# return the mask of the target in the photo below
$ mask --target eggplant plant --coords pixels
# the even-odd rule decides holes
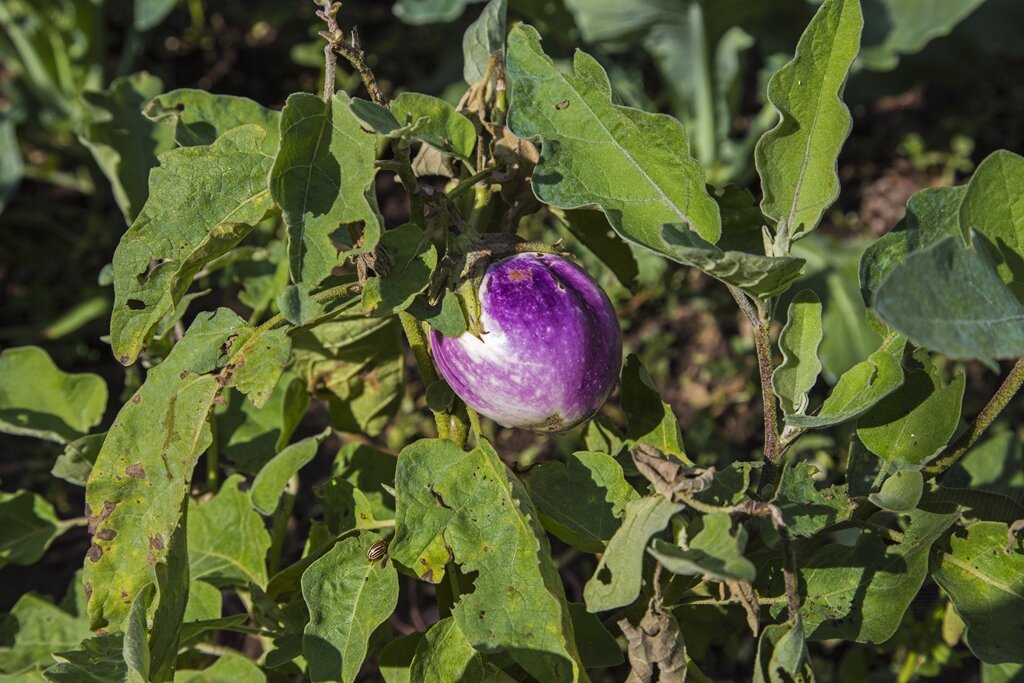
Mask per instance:
[[[119,398],[96,373],[65,373],[37,346],[0,352],[0,431],[59,445],[52,476],[84,490],[84,515],[60,520],[50,499],[29,490],[1,493],[0,565],[34,565],[62,534],[84,527],[90,538],[64,602],[26,592],[3,621],[0,672],[14,681],[708,681],[721,665],[709,643],[734,640],[744,681],[844,681],[880,657],[883,680],[909,681],[950,666],[979,669],[984,681],[1024,676],[1024,491],[1020,427],[1000,419],[1024,382],[1024,157],[1006,150],[988,156],[965,185],[923,189],[908,201],[905,218],[865,250],[859,265],[861,295],[879,344],[829,383],[818,350],[833,333],[818,295],[795,287],[809,267],[801,241],[814,234],[841,192],[837,161],[853,124],[843,90],[863,51],[864,12],[859,0],[825,0],[814,10],[785,63],[769,78],[763,98],[772,123],[748,146],[756,187],[709,184],[706,151],[680,119],[620,104],[604,66],[586,51],[557,64],[532,24],[507,22],[506,0],[490,0],[463,36],[465,90],[458,104],[410,90],[391,96],[338,2],[319,5],[325,62],[322,92],[294,92],[279,112],[245,98],[163,86],[145,73],[116,79],[104,99],[122,129],[94,126],[84,133],[128,224],[104,274],[113,287],[109,350],[130,375]],[[655,378],[622,341],[630,312],[614,305],[604,288],[633,286],[643,263],[701,275],[734,299],[755,373],[763,440],[739,460],[694,450]],[[553,434],[550,457],[532,465],[500,449],[528,431]],[[359,75],[359,93],[335,89],[341,67]],[[582,584],[562,569],[570,562],[585,571]],[[823,442],[830,472],[811,457]],[[383,206],[399,195],[401,218]],[[420,623],[402,621],[412,603]]]

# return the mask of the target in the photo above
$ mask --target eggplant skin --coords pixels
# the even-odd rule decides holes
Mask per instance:
[[[456,338],[444,337],[432,329],[429,337],[437,368],[456,394],[475,410],[502,425],[540,432],[563,432],[592,417],[606,401],[619,377],[622,358],[622,339],[616,314],[605,292],[583,269],[566,259],[554,254],[523,253],[495,262],[486,271],[479,290],[481,322],[485,332],[481,339],[467,332]]]

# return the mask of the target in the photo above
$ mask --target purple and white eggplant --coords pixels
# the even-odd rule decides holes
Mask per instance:
[[[451,339],[431,330],[430,342],[438,369],[455,393],[474,409],[502,425],[540,432],[565,431],[593,416],[609,396],[619,376],[622,354],[621,335],[614,309],[599,285],[582,269],[558,255],[527,252],[498,261],[488,267],[479,289],[480,321],[485,332],[480,339],[468,332]]]

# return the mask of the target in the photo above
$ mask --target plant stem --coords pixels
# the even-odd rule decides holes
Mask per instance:
[[[910,651],[907,654],[900,672],[898,675],[896,683],[909,683],[913,679],[917,669],[920,657],[917,653]]]
[[[400,181],[410,200],[410,219],[426,233],[427,228],[424,199],[417,191],[417,180],[412,168],[410,149],[410,142],[406,140],[398,140],[393,143],[395,158],[398,165],[394,170],[398,175]]]
[[[206,475],[208,491],[215,492],[218,490],[219,449],[217,427],[217,421],[211,413],[209,422],[211,433],[211,442],[206,455],[206,464],[207,470]]]
[[[934,461],[924,468],[923,472],[926,478],[933,478],[951,467],[962,458],[965,454],[977,441],[1017,393],[1024,384],[1024,357],[1017,360],[1002,384],[968,429]]]
[[[291,477],[276,510],[273,515],[271,530],[271,545],[267,555],[269,576],[273,576],[279,571],[283,548],[288,522],[294,509],[299,483],[298,474]]]
[[[693,47],[695,58],[693,65],[696,87],[694,104],[697,127],[695,145],[698,157],[705,168],[710,168],[716,158],[715,141],[714,100],[712,89],[712,78],[702,4],[695,2],[690,4],[688,22],[690,30],[690,43]]]
[[[450,191],[448,193],[449,198],[453,199],[475,185],[480,181],[491,176],[494,169],[490,168],[486,168],[475,173],[464,180],[460,181],[458,185]]]

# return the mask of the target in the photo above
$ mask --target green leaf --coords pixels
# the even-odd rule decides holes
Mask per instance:
[[[608,267],[623,286],[632,291],[637,287],[637,278],[639,274],[639,267],[631,249],[617,234],[604,214],[598,211],[584,210],[565,211],[565,226],[573,235]]]
[[[288,483],[289,479],[314,458],[321,443],[331,432],[329,427],[319,434],[302,440],[285,448],[266,464],[255,477],[250,490],[254,508],[265,515],[271,515],[278,507],[281,495]]]
[[[586,552],[601,553],[621,522],[627,502],[640,497],[631,485],[626,482],[621,465],[609,455],[601,453],[577,452],[570,456],[564,464],[557,461],[542,462],[527,473],[523,481],[539,513],[541,522],[548,531],[564,542]]]
[[[963,373],[959,374],[945,388],[933,367],[910,372],[902,385],[858,420],[857,436],[869,450],[885,460],[912,467],[924,465],[943,448],[954,434],[959,423],[966,379]]]
[[[28,436],[63,443],[76,439],[86,433],[102,419],[107,404],[107,386],[99,376],[91,373],[73,374],[61,372],[42,348],[30,346],[4,349],[0,354],[0,432]]]
[[[418,93],[406,91],[398,95],[390,104],[390,112],[398,127],[411,126],[410,137],[425,143],[444,153],[453,155],[466,162],[470,162],[476,142],[476,131],[470,119],[463,115],[451,104],[442,99]],[[392,133],[392,130],[380,130],[384,134]]]
[[[864,529],[853,546],[828,544],[800,563],[800,574],[806,586],[806,595],[800,610],[807,637],[812,640],[839,638],[859,642],[881,643],[889,639],[897,629],[907,608],[923,584],[928,570],[928,550],[960,514],[950,507],[933,510],[917,509],[910,514],[910,524],[899,543],[890,544],[879,532]]]
[[[635,355],[630,354],[626,360],[621,379],[621,401],[628,423],[627,438],[634,442],[649,444],[664,453],[673,455],[685,461],[687,460],[678,421],[669,405],[661,400],[660,396],[647,370]]]
[[[998,359],[1015,359],[1024,355],[1024,306],[1006,287],[993,266],[976,247],[965,246],[959,238],[947,238],[933,247],[910,254],[904,263],[894,268],[878,290],[875,301],[875,310],[884,321],[919,345],[956,359],[977,359],[992,365]]]
[[[104,432],[81,437],[67,444],[64,450],[57,458],[51,471],[53,476],[64,480],[77,486],[84,487],[107,434]]]
[[[534,28],[522,24],[513,28],[508,39],[507,71],[510,82],[509,126],[521,138],[542,138],[542,153],[532,179],[534,192],[541,201],[565,209],[593,207],[601,209],[622,237],[663,254],[667,253],[660,234],[663,223],[683,223],[709,242],[717,241],[722,231],[718,207],[705,188],[705,174],[699,163],[690,156],[688,138],[681,124],[668,116],[653,114],[613,104],[608,76],[594,58],[578,50],[574,56],[574,75],[562,75],[541,48],[539,35]]]
[[[122,644],[122,656],[128,668],[126,683],[147,683],[150,679],[150,653],[147,635],[147,612],[153,592],[152,583],[138,594],[133,602],[126,620]]]
[[[785,415],[804,414],[808,405],[808,393],[814,386],[822,367],[817,352],[823,336],[822,319],[822,306],[816,294],[810,290],[801,290],[793,299],[789,305],[786,324],[780,335],[779,347],[783,355],[783,361],[772,374],[772,384]]]
[[[935,548],[933,577],[950,599],[967,628],[965,640],[975,656],[987,663],[1024,663],[1024,651],[1020,647],[1024,626],[1024,556],[1016,539],[1010,536],[1006,524],[994,522],[979,522],[968,527],[966,532],[953,533],[949,541],[949,551]]]
[[[379,434],[397,409],[404,390],[404,350],[401,343],[399,327],[395,319],[370,319],[360,315],[341,318],[298,333],[293,337],[294,357],[293,371],[306,381],[308,390],[328,398],[333,426],[340,431],[359,432],[372,436]]]
[[[860,270],[861,293],[866,304],[872,304],[880,286],[892,269],[905,261],[907,255],[933,245],[947,237],[960,236],[962,233],[959,220],[960,208],[967,191],[967,186],[926,188],[916,193],[908,200],[905,217],[889,232],[868,246],[861,257]]]
[[[174,128],[174,140],[181,146],[211,146],[218,137],[233,129],[246,124],[255,124],[264,130],[266,135],[262,140],[262,151],[271,156],[276,155],[280,142],[279,126],[281,112],[268,109],[248,98],[215,94],[202,90],[185,88],[154,97],[144,111],[144,115],[154,121]]]
[[[1000,664],[989,664],[983,661],[981,664],[981,683],[1021,683],[1024,679],[1024,666],[1017,664],[1008,663]]]
[[[173,679],[174,683],[266,683],[266,676],[256,663],[244,656],[230,653],[226,653],[218,657],[212,665],[200,671],[184,670],[176,672]]]
[[[470,642],[459,628],[454,618],[445,618],[433,625],[424,635],[417,646],[409,674],[409,679],[418,683],[447,683],[452,680],[462,683],[510,683],[514,680],[488,661]]]
[[[200,314],[163,362],[149,371],[145,383],[120,410],[106,437],[86,486],[87,512],[94,537],[85,564],[85,581],[92,589],[89,607],[91,627],[117,629],[128,612],[122,592],[130,602],[144,586],[155,581],[154,565],[166,557],[168,542],[180,518],[180,503],[189,491],[191,476],[197,458],[212,442],[207,420],[220,387],[215,372],[227,362],[223,349],[229,338],[245,327],[243,321],[231,311],[223,309],[213,314]]]
[[[1024,302],[1024,157],[1001,149],[993,153],[978,166],[969,184],[960,209],[960,221],[965,239],[970,239],[970,230],[984,236],[994,255],[998,255],[996,261],[997,272],[1002,280],[1020,301]]]
[[[972,448],[957,464],[947,471],[940,481],[943,487],[967,489],[986,492],[1004,498],[1007,504],[1014,503],[1024,506],[1024,452],[1020,437],[1010,429],[995,434]],[[1019,507],[1015,507],[1021,512],[1008,521],[1024,518],[1024,511]]]
[[[391,486],[395,482],[396,460],[394,454],[379,450],[366,444],[353,442],[344,445],[337,453],[332,469],[335,476],[343,479],[351,484],[362,493],[371,507],[375,520],[394,519],[394,497],[384,489]]]
[[[759,638],[754,671],[753,683],[811,683],[815,680],[806,646],[802,623],[773,624],[766,627]]]
[[[20,184],[23,173],[23,163],[17,140],[14,122],[8,111],[0,111],[0,213],[2,213],[8,201],[14,194]]]
[[[364,314],[382,317],[392,315],[408,308],[418,294],[426,289],[437,264],[437,251],[421,229],[411,224],[405,224],[384,233],[380,241],[388,262],[386,269],[381,267],[380,274],[370,278],[365,284],[362,291],[362,307]]]
[[[86,639],[74,650],[53,653],[56,663],[45,670],[44,674],[48,680],[58,683],[107,683],[128,681],[129,671],[123,655],[123,633],[117,633]]]
[[[291,440],[292,435],[305,413],[310,401],[304,382],[290,372],[285,372],[264,407],[257,407],[238,392],[232,391],[227,392],[227,402],[214,414],[217,425],[215,432],[220,453],[234,464],[239,471],[249,474],[255,474],[279,451]]]
[[[394,7],[394,12],[397,17],[407,24],[416,25],[451,22],[458,18],[463,12],[467,4],[483,0],[398,0]]]
[[[797,537],[809,537],[830,526],[849,519],[856,507],[856,503],[848,494],[844,486],[835,485],[821,489],[817,488],[814,479],[819,471],[814,465],[801,462],[784,470],[773,501],[779,508],[790,534]]]
[[[258,331],[247,327],[245,332],[235,339],[231,351],[231,356],[241,358],[240,362],[232,364],[226,371],[229,375],[227,386],[233,387],[248,397],[258,409],[265,406],[278,383],[281,376],[291,357],[291,340],[285,328]]]
[[[728,581],[753,581],[756,574],[755,566],[741,554],[746,546],[747,532],[741,525],[734,536],[730,531],[732,525],[730,514],[723,512],[716,512],[702,516],[703,527],[689,542],[686,548],[656,538],[648,551],[665,569],[676,574],[701,576],[706,580],[723,582]]]
[[[901,56],[914,54],[920,51],[932,40],[947,35],[963,20],[982,4],[985,0],[946,0],[939,2],[928,0],[878,0],[877,2],[865,3],[865,41],[860,58],[866,68],[875,71],[889,71],[897,66]]]
[[[133,363],[161,320],[171,312],[187,291],[195,275],[205,264],[229,251],[274,209],[265,181],[273,159],[259,148],[266,133],[256,125],[245,125],[229,131],[208,146],[178,148],[160,156],[161,165],[151,171],[149,198],[136,220],[121,239],[113,258],[115,300],[111,323],[111,343],[116,357],[125,365]]]
[[[159,25],[174,8],[178,4],[178,0],[134,0],[133,26],[136,31],[147,31]]]
[[[385,621],[395,608],[398,598],[398,578],[393,562],[384,566],[367,558],[367,549],[382,537],[375,533],[364,532],[356,536],[344,539],[309,567],[302,576],[302,594],[311,616],[303,634],[303,653],[308,663],[310,679],[314,681],[354,681],[366,655],[370,636],[376,627]]]
[[[755,158],[764,196],[761,206],[765,215],[785,227],[787,232],[797,238],[810,232],[816,228],[824,212],[839,195],[837,161],[840,150],[852,127],[852,117],[840,98],[851,66],[858,52],[863,22],[859,0],[825,0],[801,37],[794,58],[772,76],[768,88],[768,98],[781,115],[780,123],[757,142]]]
[[[143,106],[164,89],[161,79],[146,72],[115,78],[106,91],[82,93],[90,114],[79,139],[89,150],[111,185],[114,197],[128,224],[133,222],[143,207],[148,195],[147,181],[150,171],[158,165],[158,156],[174,147],[173,131],[156,124],[142,114]]]
[[[587,611],[586,606],[580,603],[569,603],[569,610],[577,645],[582,663],[587,669],[613,667],[623,663],[624,656],[615,638],[604,626],[598,616]]]
[[[900,513],[909,513],[918,505],[922,497],[924,480],[920,471],[912,470],[899,470],[884,481],[879,491],[868,496],[870,501],[884,510]]]
[[[149,644],[149,664],[152,670],[152,678],[158,682],[171,679],[178,653],[182,623],[186,618],[190,598],[190,586],[199,583],[191,581],[187,543],[187,516],[171,535],[166,562],[158,563],[156,567],[156,580],[158,600],[153,617]],[[220,616],[220,593],[214,589],[217,593],[216,617]],[[186,514],[188,503],[183,501]]]
[[[376,146],[374,137],[363,131],[359,121],[351,111],[349,97],[341,91],[328,103],[309,93],[295,93],[289,97],[281,117],[281,146],[269,177],[270,190],[274,200],[282,209],[288,232],[289,273],[292,281],[314,286],[322,282],[341,261],[338,244],[350,247],[357,246],[359,253],[373,249],[380,235],[381,221],[372,192],[376,173]],[[345,226],[362,228],[350,235]]]
[[[254,510],[249,491],[241,489],[246,480],[239,475],[232,475],[222,485],[216,496],[201,505],[191,501],[189,508],[188,556],[192,578],[205,580],[216,585],[248,586],[250,582],[262,587],[267,583],[265,557],[270,545],[270,538],[258,513]]]
[[[16,493],[0,492],[0,568],[9,564],[28,566],[36,563],[44,554],[53,540],[76,524],[72,522],[63,522],[58,519],[52,505],[40,495],[27,491],[20,491]]]
[[[40,671],[53,662],[51,653],[75,648],[82,640],[91,636],[84,613],[84,593],[77,604],[70,606],[82,611],[75,612],[54,604],[51,599],[29,591],[21,596],[6,617],[12,630],[13,642],[0,648],[0,671],[6,674],[14,675]],[[82,593],[81,585],[76,574],[71,590],[78,594]]]
[[[393,640],[382,648],[378,657],[378,664],[379,672],[385,683],[411,683],[411,668],[416,649],[425,636],[424,632],[414,631],[407,635]]]
[[[467,84],[472,85],[483,79],[487,71],[488,62],[493,54],[500,49],[504,54],[506,29],[507,0],[490,0],[477,19],[469,26],[464,34],[462,43],[464,60],[463,77]]]
[[[788,426],[816,429],[840,424],[863,415],[880,401],[900,387],[904,380],[901,362],[902,351],[905,341],[895,336],[883,343],[881,349],[843,374],[829,396],[815,415],[790,415],[785,419]]]
[[[618,608],[632,603],[640,594],[643,551],[651,537],[665,528],[673,514],[681,510],[682,506],[673,503],[661,495],[654,495],[627,502],[624,521],[610,541],[605,552],[601,557],[594,575],[585,586],[584,597],[588,611],[595,612]]]
[[[474,647],[489,652],[504,650],[515,654],[518,663],[536,679],[546,681],[578,680],[582,674],[562,585],[545,534],[534,507],[520,482],[511,474],[487,442],[467,455],[448,440],[420,440],[404,448],[399,457],[395,480],[397,495],[396,534],[390,550],[395,561],[413,569],[419,577],[437,583],[442,580],[447,562],[454,560],[463,574],[478,572],[472,592],[461,596],[451,610],[457,626]]]
[[[457,338],[469,328],[458,293],[446,289],[440,302],[432,306],[427,303],[422,296],[416,298],[408,309],[409,313],[419,320],[426,322],[445,337]]]

